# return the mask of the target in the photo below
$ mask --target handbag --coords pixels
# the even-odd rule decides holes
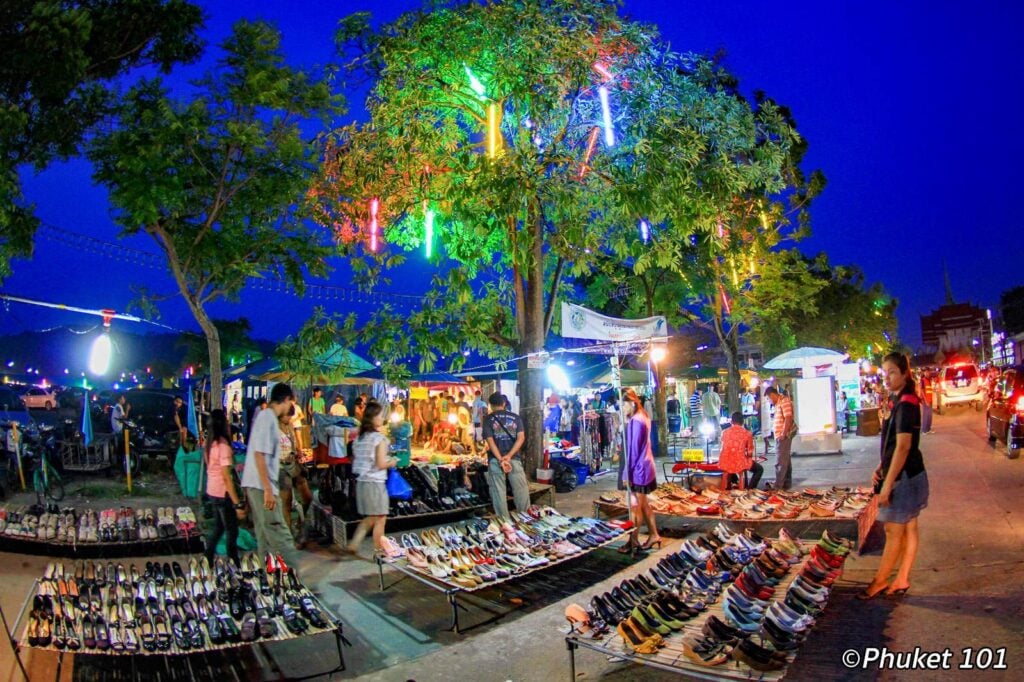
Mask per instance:
[[[412,499],[413,489],[400,473],[394,468],[390,468],[388,474],[386,487],[389,497],[393,499],[404,500]]]

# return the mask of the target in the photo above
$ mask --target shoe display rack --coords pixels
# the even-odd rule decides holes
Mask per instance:
[[[59,557],[106,557],[193,553],[203,551],[203,542],[193,510],[189,506],[177,507],[139,508],[125,507],[97,510],[90,509],[78,510],[72,507],[9,505],[0,507],[0,551],[5,551]]]
[[[475,504],[468,503],[464,500],[459,504],[451,497],[451,504],[441,503],[440,508],[423,512],[409,513],[399,516],[389,516],[387,523],[388,532],[421,528],[450,520],[489,512],[493,508],[490,502]],[[335,545],[344,546],[348,543],[350,532],[358,523],[358,519],[349,520],[333,515],[331,508],[323,505],[314,497],[310,513],[314,527],[330,538]],[[554,487],[550,485],[529,482],[529,491],[531,502],[548,506],[553,508],[555,504]],[[513,499],[509,494],[509,504]]]
[[[685,541],[678,551],[667,554],[652,570],[591,599],[589,610],[574,605],[566,614],[573,626],[565,641],[570,654],[571,679],[576,679],[575,650],[582,648],[654,668],[700,679],[781,680],[826,604],[832,587],[853,544],[825,532],[816,544],[803,543],[784,531],[776,539],[763,538],[751,530],[738,533],[720,523],[713,531],[695,541]]]
[[[268,555],[265,565],[253,554],[247,554],[239,567],[219,557],[212,566],[204,559],[192,558],[187,564],[148,562],[143,566],[77,560],[74,564],[51,563],[36,581],[15,622],[13,641],[22,647],[65,654],[132,657],[139,656],[176,656],[213,652],[334,632],[338,644],[339,666],[332,672],[345,670],[341,647],[345,643],[340,622],[301,581],[279,556]]]
[[[821,490],[808,488],[797,491],[736,490],[692,492],[675,483],[664,483],[648,497],[656,515],[684,518],[690,521],[704,520],[713,522],[723,520],[775,529],[788,525],[800,529],[797,535],[802,537],[808,533],[818,536],[823,528],[844,534],[856,530],[858,551],[863,547],[877,514],[877,502],[870,488],[850,488],[836,487]],[[603,493],[594,503],[594,516],[619,517],[627,513],[622,492]]]
[[[445,594],[451,608],[451,630],[459,634],[459,608],[466,610],[457,600],[458,594],[477,592],[577,558],[622,538],[626,530],[589,518],[569,518],[548,507],[531,507],[528,513],[512,512],[513,519],[503,521],[493,518],[470,520],[461,525],[385,538],[386,553],[377,556],[380,590],[385,591],[384,570],[386,566]]]

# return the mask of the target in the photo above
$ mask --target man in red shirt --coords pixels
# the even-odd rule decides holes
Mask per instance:
[[[718,466],[725,473],[726,481],[726,488],[731,487],[732,479],[738,479],[738,487],[742,490],[746,488],[745,479],[745,472],[750,471],[752,475],[750,483],[750,488],[756,488],[763,472],[763,467],[753,460],[755,448],[753,434],[743,426],[743,416],[741,412],[734,412],[731,418],[732,426],[723,431],[721,449]]]

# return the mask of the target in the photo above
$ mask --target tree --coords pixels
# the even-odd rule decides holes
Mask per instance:
[[[799,240],[809,233],[809,204],[824,189],[825,177],[817,170],[806,176],[800,166],[808,145],[798,132],[790,111],[758,90],[750,102],[740,91],[738,80],[713,60],[698,75],[708,87],[735,102],[735,114],[719,118],[720,125],[708,133],[715,153],[701,175],[701,187],[711,196],[716,224],[715,229],[703,232],[701,242],[681,245],[683,274],[688,274],[696,287],[697,300],[718,338],[728,364],[728,412],[740,409],[739,339],[742,328],[758,334],[781,315],[808,305],[807,301],[821,286],[800,265],[799,253],[779,249],[781,244]]]
[[[218,332],[221,350],[221,365],[243,364],[262,358],[263,354],[259,344],[251,337],[252,327],[250,322],[245,316],[235,319],[216,319],[212,321]],[[209,361],[209,354],[205,337],[189,333],[183,333],[176,344],[185,350],[183,365],[206,366]]]
[[[97,180],[109,189],[117,220],[127,235],[142,232],[151,236],[166,256],[174,281],[207,339],[213,405],[220,405],[222,387],[220,334],[205,306],[218,299],[234,300],[250,277],[279,276],[300,292],[304,286],[304,273],[320,277],[328,270],[325,259],[333,250],[320,233],[303,221],[302,205],[320,150],[318,142],[306,140],[300,126],[313,118],[325,122],[339,111],[340,103],[323,80],[284,65],[279,33],[267,24],[239,22],[223,46],[224,55],[217,68],[196,84],[197,93],[189,102],[171,99],[159,80],[147,81],[131,89],[118,109],[118,123],[98,136],[89,149]]]
[[[11,257],[31,255],[33,235],[38,224],[33,207],[25,203],[18,174],[21,167],[30,165],[40,171],[55,159],[66,159],[78,153],[80,144],[87,134],[110,110],[116,97],[110,84],[139,67],[155,67],[166,74],[175,63],[190,62],[200,54],[201,45],[196,33],[203,17],[197,5],[179,0],[6,0],[0,6],[0,42],[4,47],[4,63],[0,71],[0,278],[9,274]]]
[[[768,357],[799,346],[818,346],[846,352],[853,358],[862,357],[877,359],[896,342],[897,322],[895,314],[896,302],[879,282],[867,286],[863,273],[855,266],[831,266],[824,253],[814,258],[802,257],[803,266],[810,275],[820,282],[821,288],[813,295],[810,306],[786,310],[768,326],[762,326],[757,336]]]
[[[639,272],[630,264],[610,258],[592,277],[586,279],[586,299],[589,304],[604,313],[612,316],[632,318],[664,315],[669,326],[677,326],[693,321],[694,316],[685,306],[693,292],[676,269],[656,266]],[[658,457],[668,456],[668,425],[666,379],[666,369],[670,357],[658,362],[652,362],[656,385],[654,396],[655,414],[653,418],[658,428]]]
[[[451,262],[433,279],[423,307],[409,315],[405,325],[384,324],[393,311],[379,310],[362,328],[376,356],[396,359],[417,353],[425,370],[440,356],[469,347],[517,360],[521,408],[528,433],[525,468],[531,472],[541,453],[543,375],[527,359],[543,351],[563,281],[591,272],[597,260],[618,253],[614,243],[624,225],[635,226],[642,216],[659,225],[668,213],[661,200],[687,186],[693,205],[679,208],[669,228],[688,236],[710,224],[690,167],[706,149],[702,116],[713,117],[725,99],[693,75],[703,61],[672,52],[651,27],[621,20],[614,3],[602,0],[458,4],[410,14],[374,32],[365,13],[343,19],[338,39],[351,69],[375,80],[367,105],[372,122],[335,131],[315,194],[320,201],[317,220],[335,229],[355,257],[374,262],[391,246],[408,250],[440,244]],[[426,239],[429,223],[435,239]]]
[[[1003,292],[1000,297],[1000,309],[1007,336],[1012,336],[1024,332],[1024,286],[1018,286],[1009,289]]]

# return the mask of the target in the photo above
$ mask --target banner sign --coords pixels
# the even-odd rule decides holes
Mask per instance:
[[[561,333],[563,337],[595,340],[628,342],[667,336],[667,325],[665,316],[657,316],[640,319],[625,319],[606,316],[577,305],[561,302]]]
[[[424,386],[415,386],[410,388],[410,398],[414,400],[421,400],[428,399],[428,387]]]

